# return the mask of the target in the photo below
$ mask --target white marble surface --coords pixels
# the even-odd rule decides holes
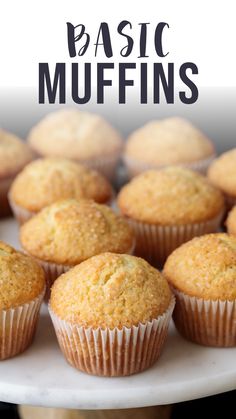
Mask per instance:
[[[164,352],[158,363],[148,371],[134,376],[123,378],[102,378],[90,376],[79,372],[67,364],[59,350],[51,323],[47,313],[47,309],[44,305],[42,312],[37,335],[33,345],[23,354],[13,359],[0,362],[0,400],[24,404],[85,409],[93,409],[139,407],[177,402],[210,395],[236,388],[236,349],[215,349],[202,347],[190,343],[182,339],[172,326]],[[9,220],[0,223],[0,238],[16,246],[17,242],[16,226],[13,221]]]

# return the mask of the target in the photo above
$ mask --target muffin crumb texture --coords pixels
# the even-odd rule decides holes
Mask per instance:
[[[236,300],[236,238],[225,233],[216,233],[198,237],[184,244],[174,251],[168,258],[164,268],[164,275],[173,287],[181,291],[190,296],[194,296],[199,298],[215,300]]]
[[[135,178],[129,183],[123,187],[118,196],[118,205],[122,213],[127,216],[143,222],[164,225],[184,224],[205,221],[213,218],[218,215],[223,211],[224,205],[223,195],[202,176],[199,174],[190,170],[174,166],[159,170],[151,170],[143,173]]]
[[[125,156],[146,163],[153,165],[169,165],[189,163],[208,158],[214,154],[214,147],[211,141],[200,131],[188,121],[182,118],[177,117],[173,117],[157,121],[153,120],[132,133],[128,139],[125,149]]]
[[[92,199],[99,203],[106,203],[112,196],[112,188],[108,181],[101,175],[95,171],[69,160],[61,158],[47,158],[34,161],[25,167],[25,169],[17,176],[12,185],[10,192],[10,196],[14,203],[33,212],[37,212],[46,206],[51,204],[57,200],[70,198],[81,199],[81,198]]]
[[[225,193],[230,195],[236,198],[236,148],[224,153],[219,157],[213,161],[208,171],[208,177],[212,183],[219,188]]]
[[[67,200],[59,201],[45,208],[22,226],[20,232],[20,238],[23,248],[31,255],[42,260],[59,264],[70,265],[75,265],[92,256],[106,251],[110,251],[118,253],[123,253],[130,252],[133,245],[134,238],[133,233],[127,222],[121,217],[114,213],[112,209],[104,205],[98,204],[92,201],[84,200],[79,201],[71,199]]]
[[[167,282],[161,273],[152,267],[143,259],[128,255],[120,255],[112,253],[104,253],[93,257],[77,266],[61,276],[56,280],[52,288],[50,306],[54,313],[60,318],[71,323],[86,327],[101,328],[129,327],[150,321],[155,318],[163,314],[169,306],[171,299],[171,292]]]
[[[5,310],[19,306],[31,301],[37,297],[43,292],[45,285],[44,273],[41,267],[31,258],[15,250],[15,249],[1,241],[0,242],[0,310]]]

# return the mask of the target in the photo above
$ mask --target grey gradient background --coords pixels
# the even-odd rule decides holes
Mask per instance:
[[[138,97],[132,95],[127,90],[127,103],[122,105],[117,103],[117,97],[110,94],[105,96],[105,105],[98,105],[96,102],[96,97],[86,105],[77,105],[69,100],[70,95],[68,91],[68,101],[66,105],[60,105],[38,104],[37,88],[15,88],[0,89],[0,126],[17,134],[25,139],[31,127],[46,114],[66,106],[74,106],[82,110],[90,110],[101,114],[107,118],[114,126],[118,128],[125,138],[132,131],[152,119],[161,118],[169,116],[178,115],[188,118],[207,134],[214,141],[218,154],[222,151],[236,146],[236,87],[221,87],[199,88],[199,99],[195,104],[191,105],[182,104],[177,97],[174,105],[166,104],[163,100],[163,104],[139,104]]]

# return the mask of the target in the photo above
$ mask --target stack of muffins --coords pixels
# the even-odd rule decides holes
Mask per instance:
[[[190,123],[180,118],[171,118],[161,121],[153,121],[135,132],[128,138],[125,147],[118,132],[99,116],[75,110],[63,110],[49,115],[30,131],[27,147],[6,133],[0,135],[0,162],[9,157],[2,169],[2,179],[9,180],[7,189],[1,189],[1,203],[8,196],[8,201],[19,224],[19,232],[23,253],[18,252],[6,244],[0,242],[0,265],[3,290],[0,297],[0,360],[13,356],[27,348],[33,339],[42,299],[47,303],[61,350],[69,363],[81,371],[101,376],[124,376],[139,372],[151,366],[159,357],[166,339],[172,313],[177,330],[187,339],[199,344],[213,346],[236,346],[236,207],[232,208],[236,201],[236,154],[235,149],[216,159],[213,143]],[[117,197],[111,184],[123,149],[123,158],[130,181],[122,187]],[[229,234],[219,232],[224,216]]]

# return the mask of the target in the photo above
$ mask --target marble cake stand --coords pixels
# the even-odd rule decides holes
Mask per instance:
[[[236,349],[219,349],[207,348],[192,344],[181,338],[172,325],[165,349],[158,363],[147,371],[134,376],[123,378],[102,378],[90,376],[77,371],[67,364],[59,350],[56,339],[47,311],[47,307],[43,306],[38,331],[33,345],[23,354],[10,360],[0,362],[0,401],[31,405],[85,409],[106,409],[129,408],[173,403],[207,396],[234,389],[236,388]],[[0,238],[19,248],[17,234],[17,227],[14,221],[10,219],[0,223]]]

